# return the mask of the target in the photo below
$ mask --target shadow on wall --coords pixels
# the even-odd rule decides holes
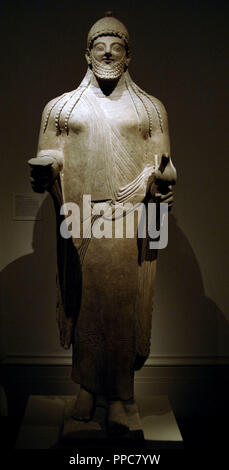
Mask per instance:
[[[167,248],[159,252],[153,320],[151,354],[167,356],[167,352],[172,355],[179,356],[217,356],[220,350],[220,355],[229,354],[229,325],[223,313],[211,299],[205,296],[204,288],[200,269],[196,257],[188,240],[178,225],[174,214],[169,215],[169,242]]]
[[[205,296],[200,270],[192,249],[187,239],[177,224],[174,216],[170,214],[169,233],[169,244],[167,248],[159,253],[155,306],[153,315],[152,342],[152,354],[159,356],[217,356],[219,345],[218,331],[224,331],[224,335],[220,339],[220,351],[227,351],[229,342],[229,326],[223,314],[213,302]],[[3,335],[1,348],[6,354],[21,355],[70,355],[59,346],[59,335],[55,317],[56,299],[56,247],[55,214],[51,198],[47,196],[40,210],[42,214],[42,220],[35,223],[33,241],[33,253],[22,257],[7,266],[1,273],[2,299],[2,327]]]
[[[3,327],[4,335],[3,342],[4,348],[7,354],[19,355],[37,355],[64,354],[64,350],[59,345],[59,335],[56,323],[56,243],[55,214],[51,197],[46,197],[39,211],[38,215],[42,219],[35,222],[34,229],[32,247],[35,252],[19,258],[7,266],[2,272],[1,277],[2,293]],[[27,226],[27,222],[24,223],[25,231]]]

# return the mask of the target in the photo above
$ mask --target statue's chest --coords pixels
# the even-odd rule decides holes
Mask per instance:
[[[129,137],[129,134],[139,134],[139,119],[131,98],[129,93],[123,93],[122,95],[113,97],[102,96],[91,93],[92,94],[83,96],[71,117],[71,130],[77,134],[82,133],[80,132],[86,133],[97,126],[102,127],[106,133],[106,126],[109,125],[115,130],[116,129],[122,136]]]
[[[125,132],[134,131],[138,131],[139,127],[139,119],[129,93],[123,93],[122,96],[115,98],[103,97],[97,98],[99,105],[107,119],[112,125],[112,126],[117,128],[121,133]]]

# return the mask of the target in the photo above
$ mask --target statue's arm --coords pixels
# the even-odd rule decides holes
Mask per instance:
[[[54,118],[50,116],[47,127],[46,125],[47,115],[49,110],[52,105],[52,101],[45,106],[42,116],[39,138],[38,145],[37,155],[35,158],[31,158],[28,162],[30,167],[31,173],[30,179],[33,190],[36,192],[42,193],[46,190],[50,190],[63,165],[62,141],[60,136],[56,136],[56,132]]]
[[[151,136],[153,152],[156,165],[156,169],[150,189],[153,196],[156,197],[159,202],[167,202],[171,210],[173,203],[173,189],[177,179],[177,173],[171,158],[168,118],[166,110],[162,103],[154,98],[157,110],[157,120],[153,130],[152,136]]]

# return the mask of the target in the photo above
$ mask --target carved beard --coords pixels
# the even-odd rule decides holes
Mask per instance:
[[[95,76],[100,79],[107,80],[113,80],[121,77],[125,70],[125,65],[126,57],[124,56],[119,62],[107,64],[101,63],[98,61],[92,56],[91,59],[92,70]]]

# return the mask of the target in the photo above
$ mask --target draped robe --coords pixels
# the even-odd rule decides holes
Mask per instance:
[[[89,193],[94,207],[105,200],[110,204],[130,202],[135,203],[144,202],[145,206],[150,199],[148,182],[157,167],[162,154],[169,151],[169,142],[166,112],[160,101],[145,94],[135,93],[133,83],[128,73],[124,73],[113,92],[108,96],[104,95],[92,73],[89,69],[78,89],[53,100],[44,109],[37,156],[52,156],[61,162],[62,168],[50,191],[55,203],[57,219],[58,300],[57,307],[57,316],[62,347],[68,348],[72,343],[73,353],[72,379],[91,392],[103,394],[111,398],[130,399],[133,395],[134,371],[143,365],[150,351],[151,320],[154,284],[156,268],[156,253],[150,250],[146,239],[140,240],[137,236],[138,227],[135,219],[134,238],[73,238],[65,240],[60,236],[59,227],[62,220],[59,212],[61,203],[71,202],[78,204],[81,210],[81,223],[83,225],[82,196]],[[128,215],[119,219],[119,224],[128,223]],[[114,226],[114,219],[109,222]],[[149,133],[149,122],[152,129]]]

